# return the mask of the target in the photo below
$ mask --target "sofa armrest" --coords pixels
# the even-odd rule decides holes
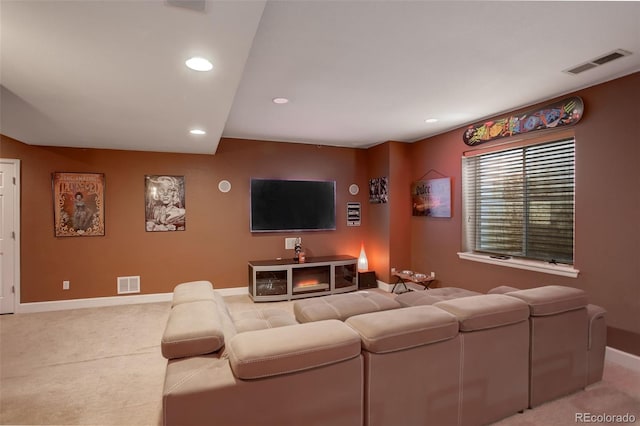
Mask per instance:
[[[605,347],[606,345],[606,331],[605,316],[607,311],[603,308],[597,305],[589,304],[587,307],[587,312],[589,320],[589,339],[588,348],[590,351],[595,344],[604,342]]]
[[[338,320],[321,321],[261,330],[249,331],[237,334],[227,345],[231,367],[235,375],[241,379],[254,379],[301,371],[335,363],[358,357],[361,351],[360,337],[355,331],[345,324]]]
[[[587,307],[587,313],[589,321],[587,363],[587,386],[602,380],[603,375],[607,336],[606,318],[606,310],[599,306],[589,304]]]

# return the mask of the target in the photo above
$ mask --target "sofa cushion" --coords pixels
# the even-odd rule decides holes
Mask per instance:
[[[164,357],[169,359],[206,354],[218,351],[224,344],[224,335],[220,318],[215,301],[204,300],[187,303],[182,303],[173,307],[170,312],[161,342],[161,350]]]
[[[455,287],[444,287],[419,292],[413,291],[404,293],[397,296],[396,301],[401,305],[406,307],[410,306],[431,305],[441,301],[464,297],[479,295],[482,293]]]
[[[506,293],[510,296],[518,298],[526,302],[530,306],[531,316],[543,316],[556,314],[586,307],[588,303],[586,294],[583,290],[565,286],[552,285]]]
[[[454,315],[432,306],[416,306],[353,316],[346,320],[346,324],[352,327],[360,334],[363,348],[371,353],[384,353],[402,350],[450,339],[458,335],[458,321]]]
[[[211,282],[207,281],[193,281],[179,284],[174,288],[173,295],[172,306],[175,306],[184,303],[203,300],[214,300],[214,291]]]
[[[352,316],[360,314],[398,308],[402,305],[389,297],[373,292],[361,291],[353,293],[333,295],[310,299],[296,301],[294,305],[294,311],[296,319],[301,323],[332,319],[338,319],[343,321]]]
[[[237,334],[228,344],[229,361],[234,374],[241,379],[255,379],[306,370],[347,360],[359,356],[361,351],[360,337],[354,330],[339,320],[327,320],[268,329],[251,331]]]
[[[274,308],[265,308],[267,309],[253,310],[240,312],[233,315],[233,321],[238,332],[243,332],[284,326],[298,324],[294,316],[289,312],[282,309]]]
[[[503,294],[515,291],[519,291],[520,289],[515,287],[504,285],[496,287],[495,287],[487,292],[487,294]]]
[[[459,322],[460,331],[470,331],[486,329],[515,323],[527,320],[529,317],[529,307],[525,302],[505,295],[493,294],[491,295],[482,295],[460,298],[436,303],[434,306],[444,310],[456,316]]]
[[[222,328],[226,341],[229,341],[237,332],[236,328],[231,316],[230,312],[226,303],[223,296],[218,292],[214,290],[214,300],[217,305],[218,312],[222,324]]]

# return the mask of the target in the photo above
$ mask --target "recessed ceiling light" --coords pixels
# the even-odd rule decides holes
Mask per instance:
[[[186,66],[191,69],[197,71],[210,71],[213,67],[212,63],[208,60],[204,58],[200,57],[192,57],[185,61]]]
[[[207,133],[203,130],[199,129],[193,129],[189,131],[189,132],[194,135],[204,135]]]
[[[277,97],[272,99],[272,102],[276,104],[285,104],[289,102],[289,99],[281,97]]]
[[[430,118],[425,120],[425,123],[434,123],[438,122],[438,119],[436,118]]]

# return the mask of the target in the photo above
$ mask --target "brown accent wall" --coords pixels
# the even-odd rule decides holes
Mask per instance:
[[[116,276],[141,275],[142,294],[170,292],[177,283],[203,279],[212,281],[217,288],[247,286],[247,260],[293,256],[293,251],[284,249],[284,237],[301,236],[307,256],[338,254],[358,255],[361,241],[366,238],[365,227],[346,227],[346,202],[353,201],[367,202],[366,150],[297,144],[223,139],[215,156],[30,146],[3,136],[1,150],[2,158],[20,158],[22,179],[21,303],[29,302],[109,296],[116,295]],[[336,180],[337,231],[253,234],[249,230],[249,185],[251,177]],[[54,171],[104,173],[106,181],[105,213],[106,237],[54,237],[51,175]],[[144,224],[144,178],[146,174],[185,175],[187,217],[186,232],[146,232]],[[230,192],[222,193],[217,189],[218,181],[228,179],[233,186]],[[349,195],[348,186],[355,182],[363,189],[358,196]],[[62,280],[70,280],[70,290],[62,291]]]
[[[481,291],[505,284],[525,288],[546,284],[559,284],[586,289],[591,302],[606,307],[611,334],[610,345],[640,354],[640,322],[636,321],[640,306],[640,218],[639,125],[640,73],[576,92],[585,101],[585,116],[575,128],[577,169],[576,186],[576,266],[581,272],[577,279],[568,278],[462,260],[456,254],[461,248],[461,155],[468,147],[462,143],[462,128],[412,144],[388,142],[366,150],[286,143],[223,139],[215,156],[44,147],[27,145],[2,136],[0,157],[22,159],[21,302],[30,302],[116,295],[116,276],[141,275],[143,293],[167,293],[179,282],[200,279],[211,280],[218,289],[247,285],[247,260],[292,256],[292,252],[284,249],[284,237],[301,236],[308,255],[347,254],[358,256],[360,243],[364,241],[371,269],[376,271],[379,279],[391,283],[390,266],[427,272],[436,271],[439,286],[458,286]],[[337,182],[337,231],[254,235],[249,232],[249,182],[251,177],[333,179]],[[50,173],[56,171],[101,172],[106,174],[106,237],[54,238]],[[144,174],[184,175],[186,179],[187,231],[167,233],[149,233],[144,230]],[[452,218],[411,217],[409,184],[431,170],[452,178]],[[388,176],[390,181],[390,203],[377,205],[368,203],[368,178]],[[346,202],[362,202],[362,227],[346,227]],[[232,182],[232,191],[224,195],[216,189],[221,178]],[[347,193],[349,184],[356,183],[362,188],[356,197]],[[62,291],[62,280],[71,280],[71,290]]]
[[[640,254],[640,172],[638,166],[640,147],[638,140],[640,133],[640,72],[632,75],[573,93],[583,98],[585,106],[584,118],[574,127],[576,142],[576,180],[575,265],[581,274],[575,279],[480,263],[459,259],[456,253],[461,250],[461,159],[463,152],[470,148],[462,142],[463,128],[415,143],[411,147],[412,167],[416,174],[433,169],[452,178],[453,196],[453,217],[449,219],[418,217],[411,218],[412,250],[412,267],[417,270],[436,271],[440,286],[457,286],[484,292],[497,285],[509,285],[526,288],[547,284],[557,284],[581,288],[587,291],[590,302],[605,307],[608,312],[607,321],[609,326],[622,332],[615,332],[616,347],[636,348],[640,347]]]
[[[388,281],[388,275],[385,275],[385,271],[389,269],[389,259],[390,251],[389,242],[391,217],[390,213],[391,211],[389,203],[370,204],[368,199],[369,189],[368,180],[375,178],[389,177],[390,169],[389,163],[390,147],[388,143],[384,143],[373,147],[367,150],[367,185],[362,187],[366,193],[367,215],[363,220],[363,224],[366,222],[368,233],[365,248],[369,263],[369,269],[375,271],[378,279],[384,281]]]
[[[378,279],[384,282],[393,283],[393,278],[390,274],[391,267],[395,267],[400,270],[409,268],[411,264],[411,242],[410,231],[411,199],[409,190],[410,180],[410,145],[405,143],[389,141],[368,149],[368,179],[386,177],[389,181],[389,198],[388,203],[374,204],[368,204],[368,245],[367,250],[370,269],[375,271]]]
[[[394,277],[390,277],[390,268],[394,267],[399,270],[412,269],[411,248],[411,217],[412,213],[410,187],[412,177],[410,165],[411,163],[409,154],[411,145],[397,142],[390,142],[390,156],[389,160],[390,166],[390,223],[389,250],[390,254],[388,267],[384,272],[385,281],[389,283],[395,283]]]

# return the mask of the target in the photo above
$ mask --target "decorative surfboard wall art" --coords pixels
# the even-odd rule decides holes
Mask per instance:
[[[570,97],[548,105],[541,108],[476,124],[469,126],[463,135],[463,140],[465,144],[472,146],[498,139],[531,132],[574,125],[582,118],[584,106],[582,99],[578,97]]]

